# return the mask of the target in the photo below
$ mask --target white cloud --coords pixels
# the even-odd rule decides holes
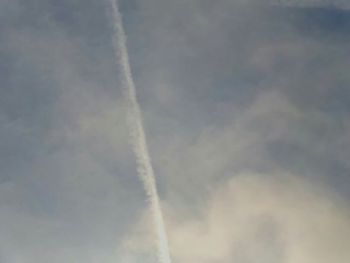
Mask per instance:
[[[243,173],[234,177],[213,192],[210,201],[204,206],[201,215],[190,219],[177,214],[169,213],[167,218],[172,254],[174,262],[190,263],[195,262],[203,262],[207,263],[222,262],[253,263],[258,262],[265,263],[306,263],[347,262],[350,256],[350,252],[347,247],[350,241],[350,210],[346,203],[317,182],[309,181],[290,175],[274,175]],[[125,248],[129,253],[136,255],[145,248],[144,244],[148,245],[147,251],[151,251],[149,239],[151,234],[138,231],[133,234]],[[138,229],[147,229],[148,224],[147,217],[143,217]]]
[[[347,25],[338,32],[327,31],[318,19],[311,19],[312,25],[304,24],[307,13],[265,8],[261,5],[235,5],[236,1],[168,0],[125,0],[125,18],[139,98],[145,113],[145,124],[170,232],[175,262],[190,263],[236,262],[241,263],[281,263],[348,262],[348,253],[342,246],[348,244],[349,205],[318,185],[313,181],[327,182],[345,198],[349,196],[349,144],[348,62]],[[1,102],[0,125],[1,144],[0,225],[0,261],[8,263],[37,262],[103,262],[142,263],[155,261],[151,227],[145,218],[138,226],[133,226],[144,206],[144,193],[136,175],[135,164],[127,139],[124,112],[113,62],[109,32],[105,27],[105,15],[93,0],[61,1],[36,0],[32,2],[1,0],[0,15],[12,23],[5,23],[0,45],[0,54],[3,59],[0,94]],[[290,175],[276,176],[290,172],[312,180],[301,179]]]

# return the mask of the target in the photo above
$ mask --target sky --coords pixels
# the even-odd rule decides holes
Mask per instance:
[[[350,224],[350,88],[349,60],[350,46],[350,5],[345,1],[300,0],[296,1],[220,0],[119,0],[127,37],[130,60],[161,200],[173,263],[308,263],[349,262]],[[106,11],[109,1],[77,0],[0,0],[0,263],[96,263],[156,263],[155,239],[145,193],[137,175],[135,159],[129,141],[125,115],[126,111],[118,78],[119,67],[114,60],[111,34],[112,26]]]

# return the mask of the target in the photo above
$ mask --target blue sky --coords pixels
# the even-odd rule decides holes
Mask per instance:
[[[350,182],[348,157],[350,153],[349,89],[350,15],[345,2],[335,1],[332,6],[322,1],[290,1],[284,5],[268,5],[267,1],[207,0],[120,0],[127,35],[130,59],[165,216],[173,262],[302,263],[347,262],[350,258],[346,244],[350,243]],[[155,262],[153,236],[144,192],[137,176],[134,157],[128,143],[124,106],[111,41],[111,25],[106,15],[107,1],[77,0],[52,1],[36,0],[1,0],[0,8],[0,261],[5,263],[58,262],[119,262],[124,263]]]

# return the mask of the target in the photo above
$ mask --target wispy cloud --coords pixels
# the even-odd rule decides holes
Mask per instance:
[[[203,207],[200,215],[185,219],[169,211],[168,221],[173,222],[169,226],[172,249],[174,260],[187,263],[196,261],[207,262],[306,262],[328,262],[330,258],[341,262],[347,260],[350,255],[347,248],[350,230],[350,210],[346,202],[330,192],[323,185],[288,174],[271,175],[263,174],[241,173],[214,190],[208,203]],[[135,255],[150,248],[146,246],[151,244],[147,238],[147,234],[137,230],[125,245],[125,250]],[[141,221],[138,229],[148,229],[147,216]]]
[[[260,262],[253,254],[268,262],[348,262],[349,256],[343,245],[348,243],[350,182],[348,157],[350,152],[349,89],[349,11],[329,8],[306,8],[274,7],[268,3],[224,0],[214,1],[190,0],[126,0],[120,2],[127,33],[131,67],[138,91],[138,98],[143,111],[145,131],[159,184],[159,193],[170,231],[170,248],[178,262]],[[0,261],[12,263],[71,262],[154,262],[154,242],[147,216],[143,215],[145,206],[144,193],[138,179],[133,155],[129,146],[124,104],[114,62],[110,27],[105,13],[106,3],[91,0],[31,1],[0,1],[0,129]]]

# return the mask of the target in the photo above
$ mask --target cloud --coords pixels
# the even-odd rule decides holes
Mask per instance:
[[[344,201],[324,186],[314,181],[306,180],[296,176],[284,174],[274,175],[247,173],[243,173],[235,176],[212,192],[210,200],[204,205],[200,215],[190,219],[170,212],[167,219],[174,262],[204,262],[208,263],[217,262],[264,262],[297,263],[327,262],[331,261],[344,262],[350,257],[347,247],[350,231],[350,210]],[[135,232],[133,240],[128,242],[126,247],[135,254],[139,253],[143,245],[150,244],[149,240],[143,244],[144,232]],[[147,216],[140,223],[142,230],[147,226]]]
[[[346,20],[334,20],[338,13],[332,9],[272,8],[261,5],[239,5],[231,1],[210,2],[204,1],[171,2],[155,0],[141,3],[137,13],[144,23],[129,24],[131,50],[137,50],[138,43],[143,43],[144,50],[132,54],[144,54],[144,60],[131,59],[136,67],[137,85],[140,89],[143,107],[146,111],[145,119],[162,197],[170,215],[167,220],[175,262],[285,262],[346,261],[349,257],[345,247],[349,230],[349,209],[346,201],[340,201],[332,194],[333,190],[347,200],[349,179],[342,149],[349,149],[349,144],[344,142],[349,130],[346,103],[348,96],[344,83],[350,82],[344,73],[348,67],[345,54],[348,50],[346,33],[349,29]],[[131,237],[126,239],[125,254],[134,256],[129,261],[135,262],[152,251],[152,233],[142,233],[150,226],[144,218],[136,230],[147,236],[147,241]],[[256,209],[256,215],[249,212]]]
[[[91,36],[79,35],[81,29],[68,22],[69,26],[65,27],[64,23],[72,10],[65,9],[65,5],[54,8],[52,4],[46,1],[34,1],[29,5],[24,1],[18,1],[22,15],[10,18],[5,30],[0,33],[0,56],[5,58],[6,62],[0,75],[1,86],[0,91],[0,134],[1,138],[0,209],[1,216],[0,261],[9,263],[30,262],[116,262],[116,249],[126,230],[138,213],[139,207],[143,206],[143,192],[138,180],[127,138],[123,104],[118,96],[118,89],[114,75],[115,65],[105,52],[111,45],[87,41],[98,36],[105,28],[98,28],[98,34],[91,28]],[[83,6],[96,12],[96,21],[105,18],[104,9],[100,13],[86,2]],[[52,9],[62,8],[55,18]],[[0,3],[0,10],[5,5],[6,1]],[[85,18],[81,17],[78,24]]]
[[[324,7],[328,8],[330,7],[342,9],[350,9],[350,5],[348,1],[344,0],[334,0],[330,1],[324,0],[271,0],[270,3],[272,4],[285,6],[302,7],[307,7],[311,8],[318,7]]]
[[[146,133],[171,236],[174,256],[181,262],[257,262],[252,253],[268,262],[311,263],[313,259],[346,262],[349,257],[341,246],[347,243],[348,219],[350,138],[348,73],[349,33],[348,12],[326,8],[285,8],[256,3],[240,4],[236,1],[170,0],[125,0],[122,6],[138,96],[144,115]],[[0,229],[0,261],[12,263],[25,262],[138,262],[153,262],[153,237],[146,218],[135,226],[144,211],[144,193],[136,175],[135,163],[127,139],[124,106],[121,98],[103,1],[69,0],[59,2],[42,0],[0,1],[0,57],[3,62],[0,66]]]

